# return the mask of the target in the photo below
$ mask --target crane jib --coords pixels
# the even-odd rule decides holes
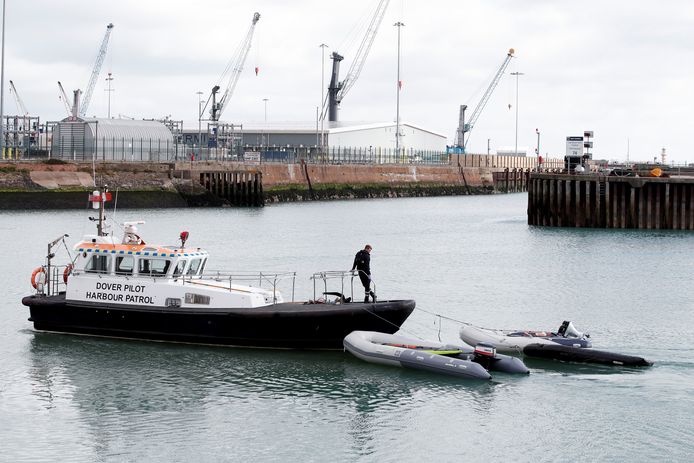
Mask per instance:
[[[211,94],[212,104],[210,111],[211,120],[215,121],[219,120],[229,100],[233,94],[250,49],[255,27],[260,18],[260,15],[257,11],[253,16],[252,23],[234,58],[228,65],[224,73],[225,75],[227,70],[231,70],[227,86],[220,99],[216,102],[216,94],[219,90],[220,86],[216,85],[213,89]]]
[[[114,26],[111,22],[106,27],[106,32],[102,41],[93,69],[92,74],[81,102],[80,113],[81,118],[85,116],[90,103],[91,97],[103,63],[107,50],[110,35]]]

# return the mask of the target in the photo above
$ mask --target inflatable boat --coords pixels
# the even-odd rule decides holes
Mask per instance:
[[[593,349],[592,344],[587,335],[577,330],[570,321],[564,321],[557,332],[494,330],[477,327],[465,323],[460,330],[460,336],[462,340],[471,345],[478,345],[484,343],[494,346],[498,351],[516,354],[522,354],[527,357],[556,360],[570,362],[596,364],[616,366],[651,366],[652,362],[640,357]]]
[[[530,357],[580,363],[585,363],[615,366],[624,366],[639,367],[650,366],[654,363],[641,357],[593,349],[579,348],[557,344],[553,345],[547,344],[531,344],[523,347],[523,354]]]
[[[357,357],[367,362],[422,370],[454,376],[461,378],[486,380],[492,378],[487,370],[511,373],[526,373],[530,372],[520,359],[503,355],[498,355],[492,346],[479,346],[475,349],[465,346],[445,344],[433,341],[423,341],[385,333],[369,331],[354,331],[345,337],[343,344],[345,349]]]
[[[522,352],[524,347],[532,344],[556,346],[563,345],[575,348],[590,348],[592,344],[587,335],[577,330],[570,321],[564,321],[556,332],[548,331],[518,330],[497,330],[477,327],[469,324],[464,324],[460,330],[460,337],[466,343],[473,346],[479,343],[491,344],[500,352],[517,354]]]

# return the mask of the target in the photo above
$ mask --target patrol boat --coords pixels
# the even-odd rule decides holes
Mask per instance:
[[[386,300],[370,303],[354,302],[344,295],[345,281],[349,286],[355,275],[350,272],[319,272],[314,275],[314,299],[300,302],[294,301],[295,273],[246,273],[206,272],[210,255],[203,249],[186,245],[190,234],[181,232],[178,245],[166,246],[145,243],[138,233],[137,226],[145,222],[125,222],[123,238],[118,239],[104,231],[104,205],[111,195],[105,191],[94,191],[89,200],[98,211],[96,235],[87,235],[73,247],[75,254],[67,265],[54,265],[55,251],[69,235],[64,235],[49,243],[45,264],[35,269],[30,279],[36,293],[23,298],[22,303],[30,308],[30,319],[36,330],[55,332],[150,340],[272,348],[342,349],[344,336],[356,330],[395,333],[415,308],[415,300]],[[291,300],[286,301],[278,288],[283,284],[292,288]],[[341,284],[340,292],[328,292],[328,283],[333,284]],[[316,286],[326,290],[317,297]]]

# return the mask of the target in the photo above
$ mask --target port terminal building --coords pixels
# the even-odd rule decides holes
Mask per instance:
[[[67,160],[107,160],[150,161],[184,159],[192,156],[201,159],[240,159],[246,153],[256,153],[269,161],[287,159],[310,159],[315,155],[329,153],[339,161],[340,156],[363,155],[365,159],[383,155],[385,160],[395,155],[396,124],[392,122],[325,122],[323,129],[314,122],[285,122],[234,124],[204,121],[141,120],[106,118],[68,118],[51,124],[49,134],[52,157]],[[444,153],[446,146],[446,136],[407,122],[400,123],[399,157],[416,160],[433,153]]]
[[[305,122],[250,123],[232,126],[222,124],[216,128],[208,123],[183,123],[182,142],[189,146],[200,146],[210,148],[220,145],[222,141],[233,139],[235,144],[243,151],[291,151],[301,154],[309,154],[322,149],[349,149],[360,150],[395,149],[396,124],[392,122],[326,122],[323,128],[315,123]],[[446,136],[410,123],[404,122],[400,124],[400,145],[403,151],[445,151]],[[219,137],[215,142],[215,128]]]

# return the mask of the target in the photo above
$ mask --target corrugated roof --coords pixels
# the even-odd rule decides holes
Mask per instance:
[[[247,133],[252,133],[263,132],[271,134],[276,133],[304,133],[315,134],[316,130],[316,121],[280,121],[276,122],[249,122],[243,124],[243,129],[238,132]],[[339,133],[378,128],[393,127],[397,124],[393,122],[366,122],[362,121],[356,122],[332,122],[325,121],[324,128],[327,133]],[[198,121],[192,122],[183,121],[183,132],[190,133],[198,130]],[[401,122],[401,126],[405,126],[420,130],[446,139],[446,136],[409,123]],[[202,131],[205,132],[207,128],[207,122],[202,122]]]
[[[170,130],[163,123],[156,121],[118,119],[84,118],[82,121],[87,123],[90,130],[100,139],[105,138],[145,140],[160,140],[173,142],[173,136]]]

